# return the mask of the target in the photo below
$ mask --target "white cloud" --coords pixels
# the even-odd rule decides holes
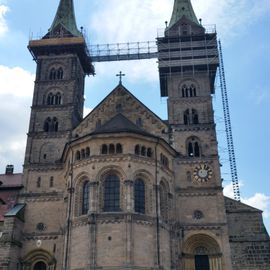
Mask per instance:
[[[248,198],[244,197],[245,198],[241,198],[241,202],[243,202],[243,203],[251,206],[261,210],[264,212],[263,215],[266,218],[270,218],[270,196],[260,193],[255,193],[254,195]],[[233,187],[232,183],[229,184],[224,186],[224,195],[228,197],[233,199],[234,197]],[[241,182],[239,187],[243,186],[243,182]]]
[[[84,107],[83,116],[86,117],[92,110],[92,108],[86,107],[87,106]]]
[[[30,113],[30,108],[34,84],[34,75],[27,71],[19,67],[10,68],[4,66],[0,66],[0,99],[2,102],[0,108],[0,126],[5,127],[1,129],[0,138],[1,143],[0,148],[0,173],[4,172],[4,167],[9,163],[14,164],[17,171],[21,171],[23,162],[26,140],[26,135]]]
[[[232,183],[225,185],[224,188],[223,192],[225,196],[229,197],[230,198],[234,199],[234,194],[233,187]]]
[[[35,76],[29,72],[19,67],[10,68],[5,66],[0,66],[0,95],[6,94],[10,94],[14,96],[23,97],[23,96],[32,97],[33,92],[34,80]]]
[[[249,198],[243,198],[242,201],[244,203],[250,205],[263,211],[264,211],[264,216],[265,218],[269,218],[270,216],[270,196],[265,195],[265,194],[260,193],[256,193],[256,194]]]
[[[0,5],[0,37],[4,35],[8,30],[7,21],[6,23],[5,17],[6,13],[10,10],[9,9],[8,7],[4,5]]]

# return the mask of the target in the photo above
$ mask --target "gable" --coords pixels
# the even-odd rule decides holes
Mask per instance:
[[[87,116],[85,118],[73,131],[73,137],[82,137],[88,134],[92,133],[120,113],[135,125],[137,125],[142,130],[155,136],[161,137],[166,140],[165,135],[168,127],[166,123],[163,121],[149,109],[135,97],[125,88],[120,84]]]
[[[240,202],[227,197],[225,197],[225,203],[226,211],[229,212],[257,212],[261,213],[262,211],[258,209]]]

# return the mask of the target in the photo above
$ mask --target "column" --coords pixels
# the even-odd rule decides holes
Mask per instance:
[[[100,183],[96,182],[90,182],[90,212],[95,213],[98,211],[98,184]]]
[[[125,180],[124,185],[125,183],[125,192],[124,196],[125,202],[126,211],[129,212],[134,212],[134,203],[133,186],[133,181],[131,180]]]

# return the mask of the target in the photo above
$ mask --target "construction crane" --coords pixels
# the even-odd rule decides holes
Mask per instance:
[[[140,42],[118,43],[112,44],[90,45],[88,46],[90,57],[93,62],[125,61],[130,60],[136,60],[151,59],[156,58],[160,60],[157,43],[157,41],[148,41],[144,42]],[[224,117],[226,133],[228,151],[229,155],[230,167],[232,181],[234,194],[234,199],[240,202],[240,192],[239,185],[236,162],[233,140],[231,123],[227,89],[226,84],[223,56],[222,51],[221,42],[219,39],[218,44],[218,55],[220,84],[222,99]],[[204,50],[209,50],[206,46]]]

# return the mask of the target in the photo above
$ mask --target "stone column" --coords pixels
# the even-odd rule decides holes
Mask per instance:
[[[133,264],[133,227],[132,216],[131,214],[127,214],[125,219],[126,229],[126,265],[129,266]],[[127,180],[124,182],[125,186],[125,196],[124,194],[126,211],[130,213],[134,212],[134,202],[133,187],[133,183],[135,183],[131,180]]]
[[[184,266],[183,270],[195,270],[195,260],[193,255],[185,255],[183,262],[183,268]]]
[[[219,256],[215,256],[215,255],[213,256],[209,256],[209,258],[210,270],[222,270],[221,257]]]
[[[125,195],[124,193],[125,203],[126,211],[129,212],[134,212],[134,203],[133,186],[133,181],[131,180],[125,180],[124,185],[125,183]]]
[[[96,213],[98,210],[98,184],[100,183],[96,182],[90,182],[90,212],[92,213]]]
[[[155,207],[155,211],[154,211],[156,215],[156,209],[159,217],[161,216],[160,198],[160,186],[158,185],[153,185],[154,192],[155,196],[154,195],[155,199],[155,203],[154,201],[155,205],[154,203]]]

